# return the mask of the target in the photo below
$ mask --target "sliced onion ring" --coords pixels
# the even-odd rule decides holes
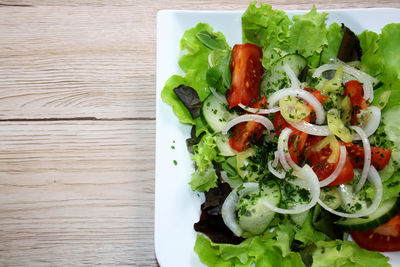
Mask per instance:
[[[351,126],[352,129],[356,131],[361,138],[363,144],[364,152],[364,163],[362,172],[361,177],[357,185],[356,186],[356,191],[358,192],[363,186],[367,178],[371,164],[371,149],[369,141],[367,136],[363,130],[359,127],[355,126]]]
[[[257,192],[259,189],[259,184],[254,182],[249,182],[247,183],[243,183],[243,187],[238,187],[231,191],[231,192],[227,197],[224,202],[222,206],[221,213],[223,220],[226,226],[237,236],[241,236],[243,232],[242,228],[240,226],[237,222],[236,213],[236,207],[239,200],[240,196],[254,192]]]
[[[271,108],[275,106],[281,98],[289,96],[302,98],[303,99],[310,104],[314,109],[316,113],[316,123],[318,124],[322,124],[325,120],[325,113],[324,109],[322,105],[315,97],[315,96],[307,91],[297,88],[286,88],[277,91],[268,97],[267,102],[269,106]]]
[[[316,69],[313,75],[314,79],[315,77],[319,77],[321,76],[323,72],[330,70],[337,70],[340,65],[343,65],[343,71],[351,75],[361,83],[363,84],[364,94],[364,98],[368,100],[369,100],[370,104],[373,100],[374,95],[373,91],[373,87],[372,84],[370,80],[366,75],[366,74],[362,72],[355,68],[354,68],[342,63],[330,63],[322,65]]]
[[[274,165],[273,161],[269,161],[267,165],[268,166],[268,170],[275,176],[280,179],[281,179],[285,178],[286,172],[282,170],[279,170],[275,169],[273,165]]]
[[[302,205],[300,205],[292,209],[285,209],[279,208],[271,204],[267,200],[262,200],[262,203],[268,208],[278,213],[285,214],[298,214],[308,210],[314,206],[317,202],[319,198],[320,194],[320,190],[318,178],[315,173],[310,166],[306,164],[303,168],[296,172],[297,179],[288,181],[289,183],[305,188],[309,190],[311,194],[311,199],[309,203]]]
[[[287,63],[285,64],[284,64],[283,68],[285,71],[291,82],[291,88],[300,88],[301,86],[301,84],[297,77],[293,71]]]
[[[225,136],[228,133],[229,129],[238,124],[242,122],[253,121],[257,122],[261,124],[268,130],[269,134],[269,139],[272,140],[274,135],[274,127],[272,122],[267,118],[263,116],[252,114],[246,114],[235,118],[229,121],[224,127],[222,131],[222,132]]]
[[[252,108],[244,105],[240,103],[239,106],[243,109],[251,113],[260,114],[269,114],[278,112],[281,109],[278,107],[273,107],[269,109],[264,109]]]
[[[228,103],[225,96],[219,93],[214,89],[216,88],[210,87],[209,88],[209,89],[216,98],[221,102],[227,105],[228,105]]]
[[[336,168],[332,174],[328,177],[325,179],[319,182],[320,187],[322,187],[326,186],[330,184],[337,179],[338,176],[341,172],[345,164],[346,160],[347,151],[345,146],[340,146],[340,152],[338,164]]]
[[[370,113],[370,115],[368,120],[365,126],[362,128],[368,138],[370,136],[376,131],[379,126],[381,119],[381,111],[378,107],[374,106],[371,106],[367,108]],[[354,140],[361,140],[361,138],[359,134],[355,134],[354,136]]]
[[[292,122],[288,121],[288,123],[298,130],[299,130],[308,134],[318,136],[326,136],[331,135],[333,134],[327,125],[322,125],[324,126],[312,124],[303,120],[304,121],[296,122]]]
[[[376,187],[376,193],[372,203],[369,207],[356,213],[350,213],[340,212],[333,209],[326,205],[323,201],[319,199],[318,202],[323,208],[332,213],[339,216],[349,218],[356,218],[366,216],[374,212],[378,207],[379,206],[382,199],[382,195],[383,189],[382,182],[378,172],[376,170],[372,165],[369,170],[368,176],[368,180]]]
[[[289,128],[285,128],[280,134],[278,141],[277,147],[278,151],[279,160],[282,166],[285,171],[289,171],[291,168],[291,166],[289,165],[287,160],[285,151],[288,151],[288,143],[290,135],[292,132],[293,131]],[[289,156],[290,158],[290,153]]]

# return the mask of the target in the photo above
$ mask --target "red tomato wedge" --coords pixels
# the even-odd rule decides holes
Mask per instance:
[[[288,143],[289,152],[293,161],[297,164],[302,161],[304,157],[303,153],[305,148],[308,135],[308,134],[300,131],[291,126],[283,117],[280,112],[276,112],[274,116],[273,124],[277,135],[279,136],[282,130],[286,128],[287,127],[293,130],[289,138]],[[304,119],[308,121],[308,118]]]
[[[371,230],[361,231],[356,231],[350,232],[353,239],[360,247],[368,250],[384,252],[395,251],[400,251],[400,214],[398,214],[388,222],[376,228]]]
[[[345,96],[349,96],[352,106],[352,115],[351,122],[350,120],[351,125],[355,125],[357,121],[357,114],[359,114],[361,110],[367,108],[368,104],[367,106],[366,100],[363,97],[364,93],[363,91],[363,87],[361,83],[355,80],[352,80],[346,83],[345,84],[345,88],[344,92]]]
[[[332,152],[330,145],[327,145],[318,151],[312,149],[312,146],[307,149],[306,156],[306,160],[321,181],[329,177],[333,173],[336,168],[338,164],[338,160],[334,163],[329,163],[328,160]],[[354,172],[353,167],[348,157],[346,157],[345,164],[341,172],[338,176],[335,181],[329,184],[329,186],[334,186],[346,183],[350,181],[354,178]],[[322,140],[320,137],[314,137],[314,136],[310,139],[316,138],[316,140],[310,140],[306,142],[309,144],[315,144]]]
[[[311,88],[305,88],[303,89],[309,92],[322,104],[330,97],[328,96],[322,96],[322,95],[319,90]],[[314,123],[316,119],[316,114],[313,108],[310,104],[307,104],[310,109],[312,110],[309,116],[309,122]]]
[[[319,90],[312,88],[305,88],[303,89],[309,92],[314,95],[314,96],[322,105],[328,98],[329,100],[329,96],[322,96],[322,95]]]
[[[245,149],[249,148],[250,146],[249,142],[253,142],[259,140],[263,133],[264,127],[262,124],[252,121],[244,122],[240,123],[235,126],[233,131],[232,136],[229,140],[229,143],[232,148],[239,152],[241,152]],[[253,108],[265,109],[267,106],[266,98],[263,97],[250,106]]]
[[[288,146],[290,155],[293,161],[297,164],[298,164],[304,160],[304,153],[305,145],[307,140],[308,134],[304,132],[302,132],[298,130],[294,130],[291,134],[288,141]]]
[[[256,99],[259,97],[259,90],[263,69],[261,61],[262,55],[262,49],[254,44],[245,43],[247,44],[237,45],[233,47],[230,65],[232,76],[232,80],[230,89],[227,93],[227,98],[230,108],[237,106],[238,104],[249,105]]]
[[[392,152],[391,150],[379,147],[375,147],[371,146],[371,164],[378,170],[380,170],[384,168],[388,163],[390,159]],[[357,144],[349,143],[342,143],[346,146],[348,154],[350,158],[350,160],[354,168],[362,169],[363,168],[364,160],[364,148],[361,146]]]

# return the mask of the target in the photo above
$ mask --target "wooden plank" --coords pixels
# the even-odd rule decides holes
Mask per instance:
[[[153,243],[154,168],[154,123],[150,121],[90,121],[56,122],[0,122],[1,146],[0,157],[0,265],[36,266],[41,265],[53,266],[90,265],[99,264],[107,266],[120,265],[155,266]]]
[[[151,35],[155,30],[154,17],[135,16],[135,7],[128,8],[108,7],[24,7],[1,7],[0,17],[5,19],[0,20],[0,119],[33,118],[64,118],[85,117],[108,118],[131,118],[143,117],[154,118],[155,110],[155,37]]]

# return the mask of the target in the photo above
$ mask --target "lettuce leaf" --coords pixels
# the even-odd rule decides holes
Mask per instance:
[[[264,68],[268,68],[273,62],[279,58],[279,50],[287,50],[289,47],[289,27],[292,23],[291,21],[284,11],[278,10],[273,10],[271,5],[260,2],[260,7],[256,7],[257,1],[252,1],[242,17],[242,21],[243,43],[253,43],[263,48],[263,57],[262,61]]]
[[[179,118],[180,123],[187,124],[194,124],[194,121],[189,111],[185,106],[180,100],[173,90],[175,88],[182,84],[188,84],[188,83],[184,77],[177,75],[172,75],[167,81],[161,93],[161,97],[163,101],[171,106],[175,115]]]
[[[382,73],[383,69],[383,64],[382,57],[376,54],[378,49],[378,43],[379,35],[374,32],[366,30],[358,36],[360,41],[360,45],[362,50],[362,55],[361,59],[362,63],[361,70],[368,73],[373,76],[376,76]]]
[[[203,169],[198,168],[192,175],[190,184],[193,191],[204,192],[209,190],[212,188],[217,187],[217,182],[218,178],[212,164],[209,164]]]
[[[321,60],[320,65],[325,64],[329,62],[332,59],[336,58],[341,44],[341,41],[343,37],[343,31],[339,24],[335,23],[333,23],[328,27],[327,38],[328,43],[327,45],[323,50],[321,54]]]
[[[312,67],[316,67],[319,65],[320,55],[323,49],[328,45],[327,32],[325,21],[326,19],[327,13],[318,13],[314,5],[312,9],[309,13],[303,15],[299,15],[293,16],[293,21],[295,22],[290,29],[290,38],[289,43],[291,52],[296,52],[302,55],[309,60],[309,65]]]
[[[202,102],[210,93],[206,79],[206,75],[208,68],[208,56],[212,50],[202,39],[198,38],[198,34],[204,34],[204,32],[211,33],[219,41],[225,44],[226,49],[229,49],[229,46],[226,42],[224,35],[219,32],[214,32],[210,25],[203,23],[198,23],[195,27],[190,29],[185,32],[181,40],[181,48],[183,55],[179,61],[179,65],[184,72],[186,73],[185,78],[189,84],[187,84],[196,90]]]
[[[295,252],[288,252],[284,258],[276,240],[259,236],[253,238],[249,238],[237,245],[225,244],[217,244],[212,242],[207,238],[198,233],[194,250],[198,255],[201,261],[208,266],[222,266],[226,267],[237,266],[241,267],[248,266],[266,267],[287,266],[299,267],[304,266],[300,254]]]
[[[296,228],[296,233],[294,238],[299,241],[300,241],[306,246],[320,240],[325,240],[327,239],[326,235],[321,232],[318,231],[313,227],[312,222],[312,213],[314,213],[310,211],[307,216],[307,218],[303,225],[299,228]]]
[[[218,44],[213,46],[222,47],[229,51],[229,46],[227,43],[223,34],[219,32],[213,32],[212,27],[204,23],[200,23],[185,32],[181,40],[181,48],[183,56],[182,55],[179,61],[179,65],[185,73],[184,77],[177,75],[171,76],[167,81],[162,91],[161,96],[163,101],[171,106],[172,106],[174,114],[178,117],[180,122],[184,124],[198,124],[191,116],[189,112],[173,91],[173,89],[182,84],[189,86],[196,90],[201,102],[210,94],[206,77],[208,66],[208,56],[214,50],[209,47],[214,47],[209,43],[213,41]]]
[[[196,165],[200,171],[204,171],[208,165],[209,165],[213,162],[212,161],[216,159],[218,154],[217,149],[217,145],[214,138],[210,133],[206,132],[203,136],[198,144],[193,146],[194,151],[194,155],[192,158],[196,163]]]
[[[316,242],[317,249],[314,253],[313,258],[313,267],[344,266],[357,266],[361,267],[374,266],[391,266],[387,263],[389,258],[384,256],[378,252],[371,251],[365,250],[359,247],[356,243],[348,241],[335,240],[333,241],[320,241]]]

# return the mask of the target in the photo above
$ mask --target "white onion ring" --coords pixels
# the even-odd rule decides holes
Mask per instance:
[[[365,73],[362,72],[357,69],[341,63],[330,63],[322,65],[316,69],[312,76],[313,78],[321,76],[323,72],[330,70],[337,70],[340,65],[344,66],[343,67],[343,71],[351,75],[361,83],[363,84],[364,98],[368,100],[371,104],[372,103],[374,95],[373,91],[373,87],[371,82],[368,78]]]
[[[362,172],[361,177],[357,185],[356,186],[356,191],[358,192],[363,186],[365,182],[368,175],[371,164],[371,149],[369,141],[367,136],[363,130],[360,127],[356,126],[351,126],[352,129],[356,131],[361,138],[363,144],[364,152],[364,163]]]
[[[322,124],[325,120],[325,113],[324,109],[322,105],[317,99],[314,95],[307,91],[297,88],[286,88],[277,91],[268,97],[267,102],[268,104],[271,108],[276,105],[281,98],[289,96],[302,98],[303,99],[310,104],[314,109],[316,113],[316,123],[318,124]]]
[[[252,114],[246,114],[235,118],[229,121],[224,127],[222,131],[222,134],[226,135],[228,133],[229,129],[238,124],[242,122],[253,121],[257,122],[263,125],[268,131],[270,140],[272,140],[274,135],[274,127],[272,122],[267,118],[263,116]]]
[[[292,131],[290,128],[285,128],[281,133],[279,137],[277,147],[279,160],[282,166],[285,171],[289,171],[291,168],[288,163],[286,159],[286,154],[284,151],[285,149],[288,150],[288,140],[290,135]]]
[[[240,226],[237,222],[236,213],[235,213],[238,200],[239,200],[240,196],[254,192],[257,192],[259,189],[259,184],[254,182],[249,182],[247,183],[243,183],[243,187],[239,186],[232,190],[225,200],[222,206],[221,213],[223,220],[226,226],[237,236],[241,236],[243,232],[242,228]],[[238,191],[239,187],[241,190]]]
[[[371,106],[367,108],[370,113],[370,115],[368,120],[365,126],[362,128],[368,138],[370,136],[376,131],[379,126],[381,119],[381,111],[378,107],[374,106]],[[355,134],[354,136],[354,140],[361,140],[361,138],[359,134]]]
[[[225,96],[224,96],[216,91],[215,88],[211,87],[209,87],[210,90],[215,97],[221,102],[227,105],[228,105],[228,103]]]
[[[369,170],[368,176],[368,180],[376,187],[376,193],[372,203],[368,208],[361,211],[357,213],[352,213],[354,214],[348,213],[340,212],[333,209],[326,205],[323,201],[319,199],[318,202],[324,209],[334,214],[342,217],[351,218],[356,218],[366,216],[374,212],[378,207],[379,206],[382,199],[383,188],[381,179],[378,172],[376,170],[372,165]]]
[[[279,156],[278,151],[275,151],[274,154],[274,160],[272,166],[275,167],[278,165],[279,161]]]
[[[264,109],[252,108],[244,105],[240,103],[239,106],[243,109],[251,113],[260,114],[269,114],[274,113],[279,111],[281,109],[278,107],[273,107],[269,109]]]
[[[286,172],[282,170],[278,170],[273,167],[274,163],[273,161],[269,161],[267,165],[268,166],[268,170],[275,176],[280,179],[281,179],[285,178]]]
[[[289,183],[308,189],[311,193],[311,199],[309,203],[304,205],[300,205],[295,208],[291,209],[285,209],[279,208],[271,204],[267,200],[262,200],[262,203],[268,208],[278,213],[285,214],[298,214],[308,210],[314,206],[317,202],[320,194],[320,190],[318,178],[315,173],[310,166],[306,164],[306,165],[297,172],[298,179],[288,181]]]
[[[288,146],[289,139],[292,132],[291,128],[286,127],[281,133],[278,140],[278,153],[281,164],[285,171],[289,171],[292,168],[298,171],[301,169],[293,160],[290,155],[290,154]]]
[[[319,182],[320,187],[323,187],[328,185],[335,181],[342,170],[345,164],[346,160],[347,151],[345,146],[340,146],[340,152],[338,164],[336,168],[332,174],[330,176],[323,180]]]
[[[327,125],[322,125],[324,126],[312,124],[303,120],[299,122],[293,122],[287,121],[288,123],[298,130],[299,130],[308,134],[318,136],[327,136],[333,134]]]
[[[285,64],[284,64],[283,68],[285,71],[291,82],[291,88],[300,88],[301,86],[301,84],[297,77],[293,71],[287,63]]]

